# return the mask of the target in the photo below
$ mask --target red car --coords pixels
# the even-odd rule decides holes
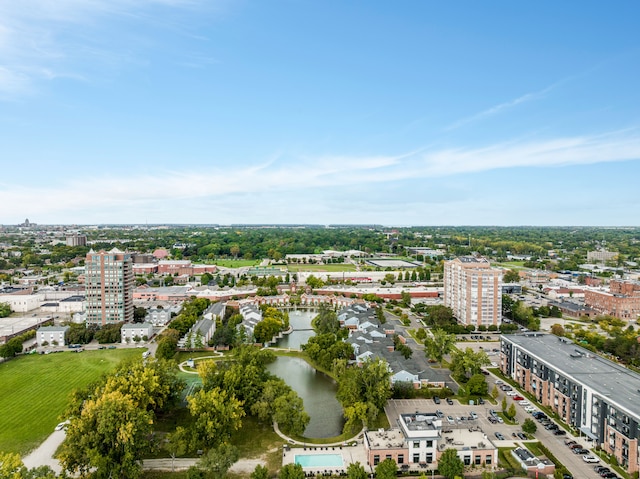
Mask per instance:
[[[518,401],[524,400],[524,397],[523,397],[519,395],[515,395],[514,397],[513,395],[513,400]]]

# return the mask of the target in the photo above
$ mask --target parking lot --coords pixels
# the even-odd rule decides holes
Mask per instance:
[[[482,405],[461,404],[456,398],[452,400],[453,404],[448,404],[444,399],[440,399],[440,404],[436,404],[433,399],[401,399],[388,401],[385,411],[391,425],[395,424],[400,414],[420,412],[436,413],[436,411],[441,411],[443,428],[450,429],[470,429],[480,431],[487,435],[488,439],[498,447],[507,446],[522,442],[522,438],[514,437],[513,434],[522,433],[521,427],[517,425],[509,425],[502,423],[491,423],[489,419],[491,409],[499,409],[499,407],[486,402]],[[499,439],[496,433],[504,438]]]

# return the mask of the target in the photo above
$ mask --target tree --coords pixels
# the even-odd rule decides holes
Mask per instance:
[[[520,281],[520,278],[518,272],[514,270],[509,270],[504,274],[503,278],[503,282],[506,283],[515,283]]]
[[[511,403],[506,414],[510,419],[514,419],[516,415],[516,411],[515,404],[513,403]]]
[[[477,396],[485,396],[488,391],[488,387],[487,383],[483,374],[474,374],[467,383],[467,388],[470,395]]]
[[[431,358],[438,362],[441,362],[444,356],[450,353],[453,349],[456,339],[455,334],[450,334],[441,329],[434,329],[432,332],[432,336],[427,336],[424,342],[425,344],[425,351],[428,358]]]
[[[375,471],[375,477],[378,479],[395,479],[397,476],[397,466],[396,462],[392,459],[385,459],[376,466]]]
[[[525,433],[529,434],[533,434],[537,431],[537,426],[534,421],[530,418],[526,418],[522,425],[522,429]]]
[[[444,451],[438,462],[438,471],[448,479],[452,479],[457,476],[461,476],[464,470],[464,464],[457,455],[456,449],[450,448]]]
[[[314,319],[313,324],[318,334],[332,333],[335,334],[340,330],[340,323],[335,312],[327,303],[321,303],[319,310],[318,316]]]
[[[265,466],[258,464],[253,471],[250,476],[250,479],[269,479],[269,475],[268,468]]]
[[[242,402],[238,400],[227,392],[218,388],[207,391],[201,390],[187,398],[188,407],[192,417],[194,418],[193,427],[194,441],[196,445],[201,446],[214,447],[229,439],[232,433],[240,428],[242,424],[242,418],[245,414],[242,408]]]
[[[304,479],[305,475],[304,471],[301,465],[296,463],[291,463],[282,467],[278,477],[281,479]]]
[[[368,475],[365,469],[359,462],[349,464],[346,471],[348,479],[367,479]]]
[[[239,450],[234,446],[226,442],[219,445],[218,447],[210,449],[199,461],[199,466],[203,469],[210,472],[210,476],[214,478],[221,478],[225,477],[228,470],[239,458]]]
[[[174,433],[168,434],[165,440],[167,445],[165,447],[170,454],[172,459],[172,473],[174,470],[174,463],[176,456],[182,455],[186,453],[188,446],[188,437],[187,432],[182,426],[178,426]]]
[[[134,310],[134,317],[133,322],[136,323],[142,323],[146,317],[147,313],[147,312],[146,308],[142,307],[136,307]]]
[[[551,329],[551,333],[557,336],[563,336],[565,335],[565,331],[563,326],[559,324],[555,323],[557,324],[552,325]]]
[[[279,396],[274,402],[274,411],[273,418],[285,433],[302,436],[310,419],[309,415],[305,412],[302,400],[295,391],[291,390],[287,393]]]
[[[137,478],[141,473],[141,461],[144,453],[149,449],[150,443],[148,439],[152,429],[152,413],[138,406],[132,398],[119,391],[112,391],[86,401],[80,416],[72,418],[68,426],[66,438],[61,447],[60,458],[65,470],[83,475],[94,469],[97,478]]]
[[[499,391],[497,385],[494,385],[494,386],[491,392],[491,395],[494,400],[499,396]]]
[[[504,412],[508,411],[507,410],[507,402],[506,397],[503,397],[501,404],[501,410]]]
[[[2,318],[10,316],[12,312],[11,308],[9,303],[4,302],[0,302],[0,318]]]
[[[25,467],[21,460],[20,455],[15,453],[6,453],[0,452],[0,478],[5,479],[21,479],[26,471]]]

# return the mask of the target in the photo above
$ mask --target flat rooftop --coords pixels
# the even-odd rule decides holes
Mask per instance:
[[[618,364],[603,358],[567,339],[548,334],[538,333],[527,333],[522,334],[502,336],[502,341],[510,342],[525,350],[539,361],[552,365],[555,370],[576,382],[582,383],[612,404],[626,411],[633,416],[640,417],[640,375]]]
[[[41,317],[23,317],[18,316],[14,317],[0,318],[0,337],[8,336],[16,334],[45,322],[51,319],[51,316]]]

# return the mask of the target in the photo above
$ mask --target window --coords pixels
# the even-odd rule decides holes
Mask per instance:
[[[412,462],[414,463],[418,463],[419,461],[419,454],[413,454]]]
[[[413,448],[420,448],[420,441],[414,441],[413,444]]]
[[[476,455],[474,458],[474,461],[475,465],[480,465],[481,463],[481,457],[480,455]]]
[[[488,465],[492,463],[492,455],[486,455],[485,460],[485,464]]]
[[[426,447],[430,448],[433,447],[433,441],[431,440],[427,440],[426,443]]]
[[[426,462],[428,463],[432,463],[433,461],[433,454],[431,453],[427,453],[426,456]]]
[[[378,455],[374,455],[374,465],[375,465],[379,464],[380,460],[380,456]]]
[[[403,454],[399,454],[397,460],[397,464],[403,464],[404,462],[404,456]]]
[[[464,457],[463,461],[465,466],[467,466],[471,464],[471,457],[469,456],[464,456]]]

